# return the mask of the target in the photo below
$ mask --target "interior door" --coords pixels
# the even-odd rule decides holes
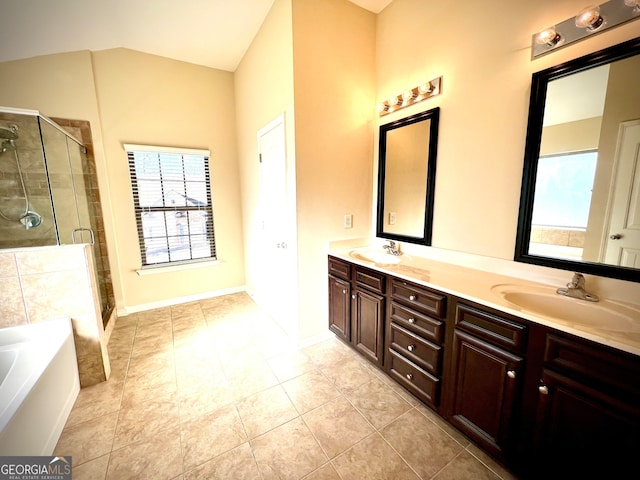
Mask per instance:
[[[619,133],[615,161],[614,186],[609,207],[609,226],[607,234],[605,252],[605,263],[636,268],[640,268],[640,119],[621,123]]]
[[[297,331],[295,319],[297,308],[295,250],[292,244],[293,221],[287,185],[287,166],[284,115],[281,115],[258,132],[258,145],[260,172],[260,212],[262,237],[260,243],[261,253],[260,257],[261,263],[258,275],[258,283],[255,294],[257,301],[283,329],[289,335],[295,338]]]

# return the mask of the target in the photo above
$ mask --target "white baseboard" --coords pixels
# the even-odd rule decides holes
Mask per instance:
[[[165,300],[121,308],[117,309],[117,314],[119,318],[131,314],[174,305],[207,299],[230,294],[243,292],[247,291],[245,286],[240,286],[188,296],[171,298]]]

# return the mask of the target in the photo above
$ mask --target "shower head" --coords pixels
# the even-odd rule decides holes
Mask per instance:
[[[9,140],[10,139],[7,139],[2,142],[0,149],[0,152],[5,153],[3,152],[10,151],[15,151],[17,147],[16,148],[15,142],[13,139]]]
[[[18,132],[17,134],[18,129],[17,125],[13,124],[8,127],[6,127],[0,126],[0,138],[7,140],[14,140],[18,138]]]
[[[24,225],[26,229],[29,229],[37,227],[42,223],[42,217],[38,213],[34,211],[29,210],[18,220]]]

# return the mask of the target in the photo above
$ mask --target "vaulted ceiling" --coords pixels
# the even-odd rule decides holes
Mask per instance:
[[[27,58],[35,56],[83,50],[93,51],[123,47],[228,71],[235,71],[275,0],[20,0],[0,0],[2,23],[0,30],[0,62]],[[377,14],[393,0],[349,0],[353,3]]]

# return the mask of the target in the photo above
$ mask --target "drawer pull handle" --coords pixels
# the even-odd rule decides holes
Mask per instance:
[[[414,295],[410,295],[409,298],[410,301],[415,301],[417,297]]]
[[[408,345],[407,349],[411,352],[413,352],[415,350],[416,346],[412,344]]]
[[[549,391],[547,386],[546,385],[542,385],[538,387],[539,392],[544,395],[548,395]]]
[[[408,322],[413,324],[414,322],[415,324],[415,319],[412,317],[408,319]]]
[[[507,376],[512,379],[516,378],[516,372],[514,370],[510,370],[508,371],[507,372]]]
[[[407,372],[406,377],[408,380],[412,380],[413,379],[413,375],[412,373],[408,373]]]

